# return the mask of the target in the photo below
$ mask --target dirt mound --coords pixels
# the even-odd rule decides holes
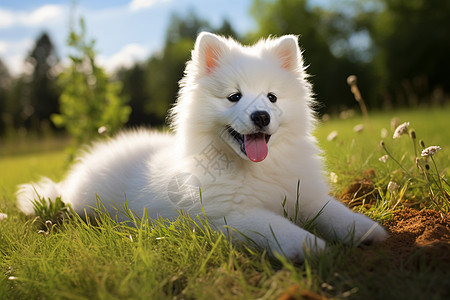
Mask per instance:
[[[377,200],[380,196],[373,182],[376,175],[375,170],[370,169],[363,172],[363,179],[357,179],[350,185],[345,189],[341,195],[339,195],[339,199],[349,207],[351,208],[353,207],[362,205],[367,208],[376,203]]]
[[[413,256],[419,251],[424,253],[425,257],[432,257],[434,261],[438,261],[450,263],[450,214],[443,214],[439,212],[430,210],[417,210],[405,208],[395,213],[393,219],[386,224],[384,224],[390,233],[390,237],[382,244],[382,248],[386,249],[391,259],[394,260],[403,261],[409,257]]]

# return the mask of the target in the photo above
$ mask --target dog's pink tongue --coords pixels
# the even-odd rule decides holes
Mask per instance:
[[[258,134],[254,134],[244,135],[244,139],[245,149],[247,155],[250,160],[254,162],[259,162],[265,159],[268,153],[268,150],[267,145],[265,139],[265,134],[263,133],[256,133]]]

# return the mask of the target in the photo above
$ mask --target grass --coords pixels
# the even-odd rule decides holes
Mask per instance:
[[[113,220],[100,209],[96,220],[85,222],[75,215],[57,224],[47,224],[47,229],[39,235],[41,223],[32,218],[27,218],[15,208],[14,191],[17,184],[37,179],[40,174],[56,180],[61,179],[67,167],[66,156],[63,150],[30,151],[19,153],[3,153],[0,157],[0,212],[8,214],[8,218],[0,222],[0,299],[280,299],[325,299],[321,297],[340,299],[445,299],[450,296],[448,285],[448,265],[439,261],[424,261],[420,254],[405,260],[399,265],[393,265],[389,258],[377,253],[377,247],[353,248],[335,244],[329,253],[307,260],[304,264],[295,266],[282,259],[274,260],[265,253],[228,241],[225,236],[212,230],[207,226],[198,226],[200,220],[183,215],[173,223],[158,219],[151,223],[143,216],[134,218],[135,227]],[[394,180],[403,185],[411,180],[392,160],[382,163],[377,159],[385,153],[379,144],[381,128],[387,128],[390,136],[384,139],[393,156],[399,159],[408,171],[415,172],[414,151],[411,140],[406,136],[392,141],[389,126],[391,118],[396,116],[402,121],[409,121],[419,137],[428,145],[440,145],[443,149],[434,157],[440,173],[449,176],[450,156],[450,131],[446,130],[449,126],[450,106],[441,109],[403,111],[370,115],[371,129],[366,125],[364,131],[356,133],[351,129],[363,120],[357,116],[345,120],[333,119],[320,125],[316,134],[325,153],[325,162],[328,170],[334,172],[333,193],[337,195],[358,178],[364,177],[367,170],[375,170],[373,181],[380,194],[378,201],[371,209],[355,208],[380,220],[388,220],[393,209],[392,197],[387,191],[388,182]],[[417,208],[431,206],[426,189],[409,184],[396,210],[409,203],[409,196],[421,201]],[[326,137],[333,129],[339,133],[335,140],[327,141]],[[124,213],[131,214],[124,207]]]
[[[325,161],[328,169],[337,175],[333,177],[334,194],[338,195],[356,179],[361,179],[367,176],[368,171],[372,173],[374,184],[379,190],[383,201],[398,201],[415,208],[426,207],[432,208],[447,213],[450,209],[448,199],[449,185],[443,179],[439,180],[438,177],[450,177],[450,158],[448,151],[450,144],[450,132],[444,129],[450,123],[446,116],[450,111],[450,106],[438,109],[423,109],[419,110],[376,113],[371,116],[371,124],[364,123],[365,129],[361,132],[355,132],[351,129],[363,122],[359,117],[351,118],[337,122],[333,121],[323,123],[316,132],[321,146],[325,151]],[[393,140],[393,131],[390,127],[392,118],[397,118],[399,123],[410,122],[409,130],[415,132],[416,137],[415,141],[407,134]],[[426,147],[438,144],[443,150],[431,158],[424,158],[419,155],[422,149],[418,140],[423,140]],[[392,181],[399,185],[399,190],[396,199],[387,190],[388,184]],[[332,131],[339,133],[335,139],[331,141],[327,140],[327,136]],[[418,169],[415,161],[418,156],[422,170]],[[386,162],[380,161],[381,156],[390,155]],[[387,132],[387,136],[381,137],[382,130]],[[431,187],[434,196],[428,195]],[[426,164],[429,170],[424,173]],[[384,148],[379,144],[383,140]],[[399,193],[404,189],[404,194]]]

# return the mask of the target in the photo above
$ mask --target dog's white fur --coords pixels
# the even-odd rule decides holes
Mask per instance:
[[[326,238],[371,242],[382,241],[387,235],[382,227],[362,214],[355,213],[328,195],[329,189],[323,177],[319,151],[311,134],[314,124],[311,90],[304,67],[296,36],[291,35],[263,40],[250,47],[243,46],[233,40],[202,32],[198,37],[183,79],[178,100],[170,114],[174,135],[140,130],[121,133],[112,140],[96,144],[83,154],[63,181],[58,184],[44,178],[39,182],[20,186],[17,195],[19,208],[28,215],[33,213],[32,200],[36,198],[36,193],[43,197],[53,199],[59,196],[77,212],[83,215],[85,209],[92,214],[90,207],[95,207],[97,194],[113,215],[117,213],[111,202],[121,205],[126,197],[129,207],[139,215],[146,209],[150,217],[176,218],[180,210],[186,210],[192,215],[202,213],[198,188],[201,187],[203,207],[208,218],[218,229],[226,231],[225,223],[270,250],[284,254],[292,260],[303,261],[305,248],[324,249],[325,242],[300,227],[303,222],[317,216],[317,228]],[[239,144],[227,130],[228,125],[241,134],[251,134],[260,130],[271,135],[268,145],[268,156],[260,162],[252,162],[240,148]],[[251,112],[265,110],[270,115],[270,123],[262,129],[256,128],[250,117]],[[283,217],[282,200],[286,198],[285,208],[293,219],[295,212],[298,180],[300,184],[298,225]],[[239,92],[243,95],[237,103],[227,100],[228,95]],[[273,103],[267,99],[268,92],[275,94],[278,100]]]

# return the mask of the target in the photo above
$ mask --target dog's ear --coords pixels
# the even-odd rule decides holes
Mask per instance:
[[[219,62],[221,56],[225,50],[225,43],[222,38],[216,35],[206,32],[201,32],[197,38],[194,49],[194,53],[193,58],[205,73],[210,73],[218,66]]]
[[[293,35],[284,35],[276,41],[278,42],[274,49],[276,55],[281,62],[281,67],[288,70],[293,71],[299,70],[302,66],[302,58],[300,50],[298,44],[298,40],[297,36]]]

